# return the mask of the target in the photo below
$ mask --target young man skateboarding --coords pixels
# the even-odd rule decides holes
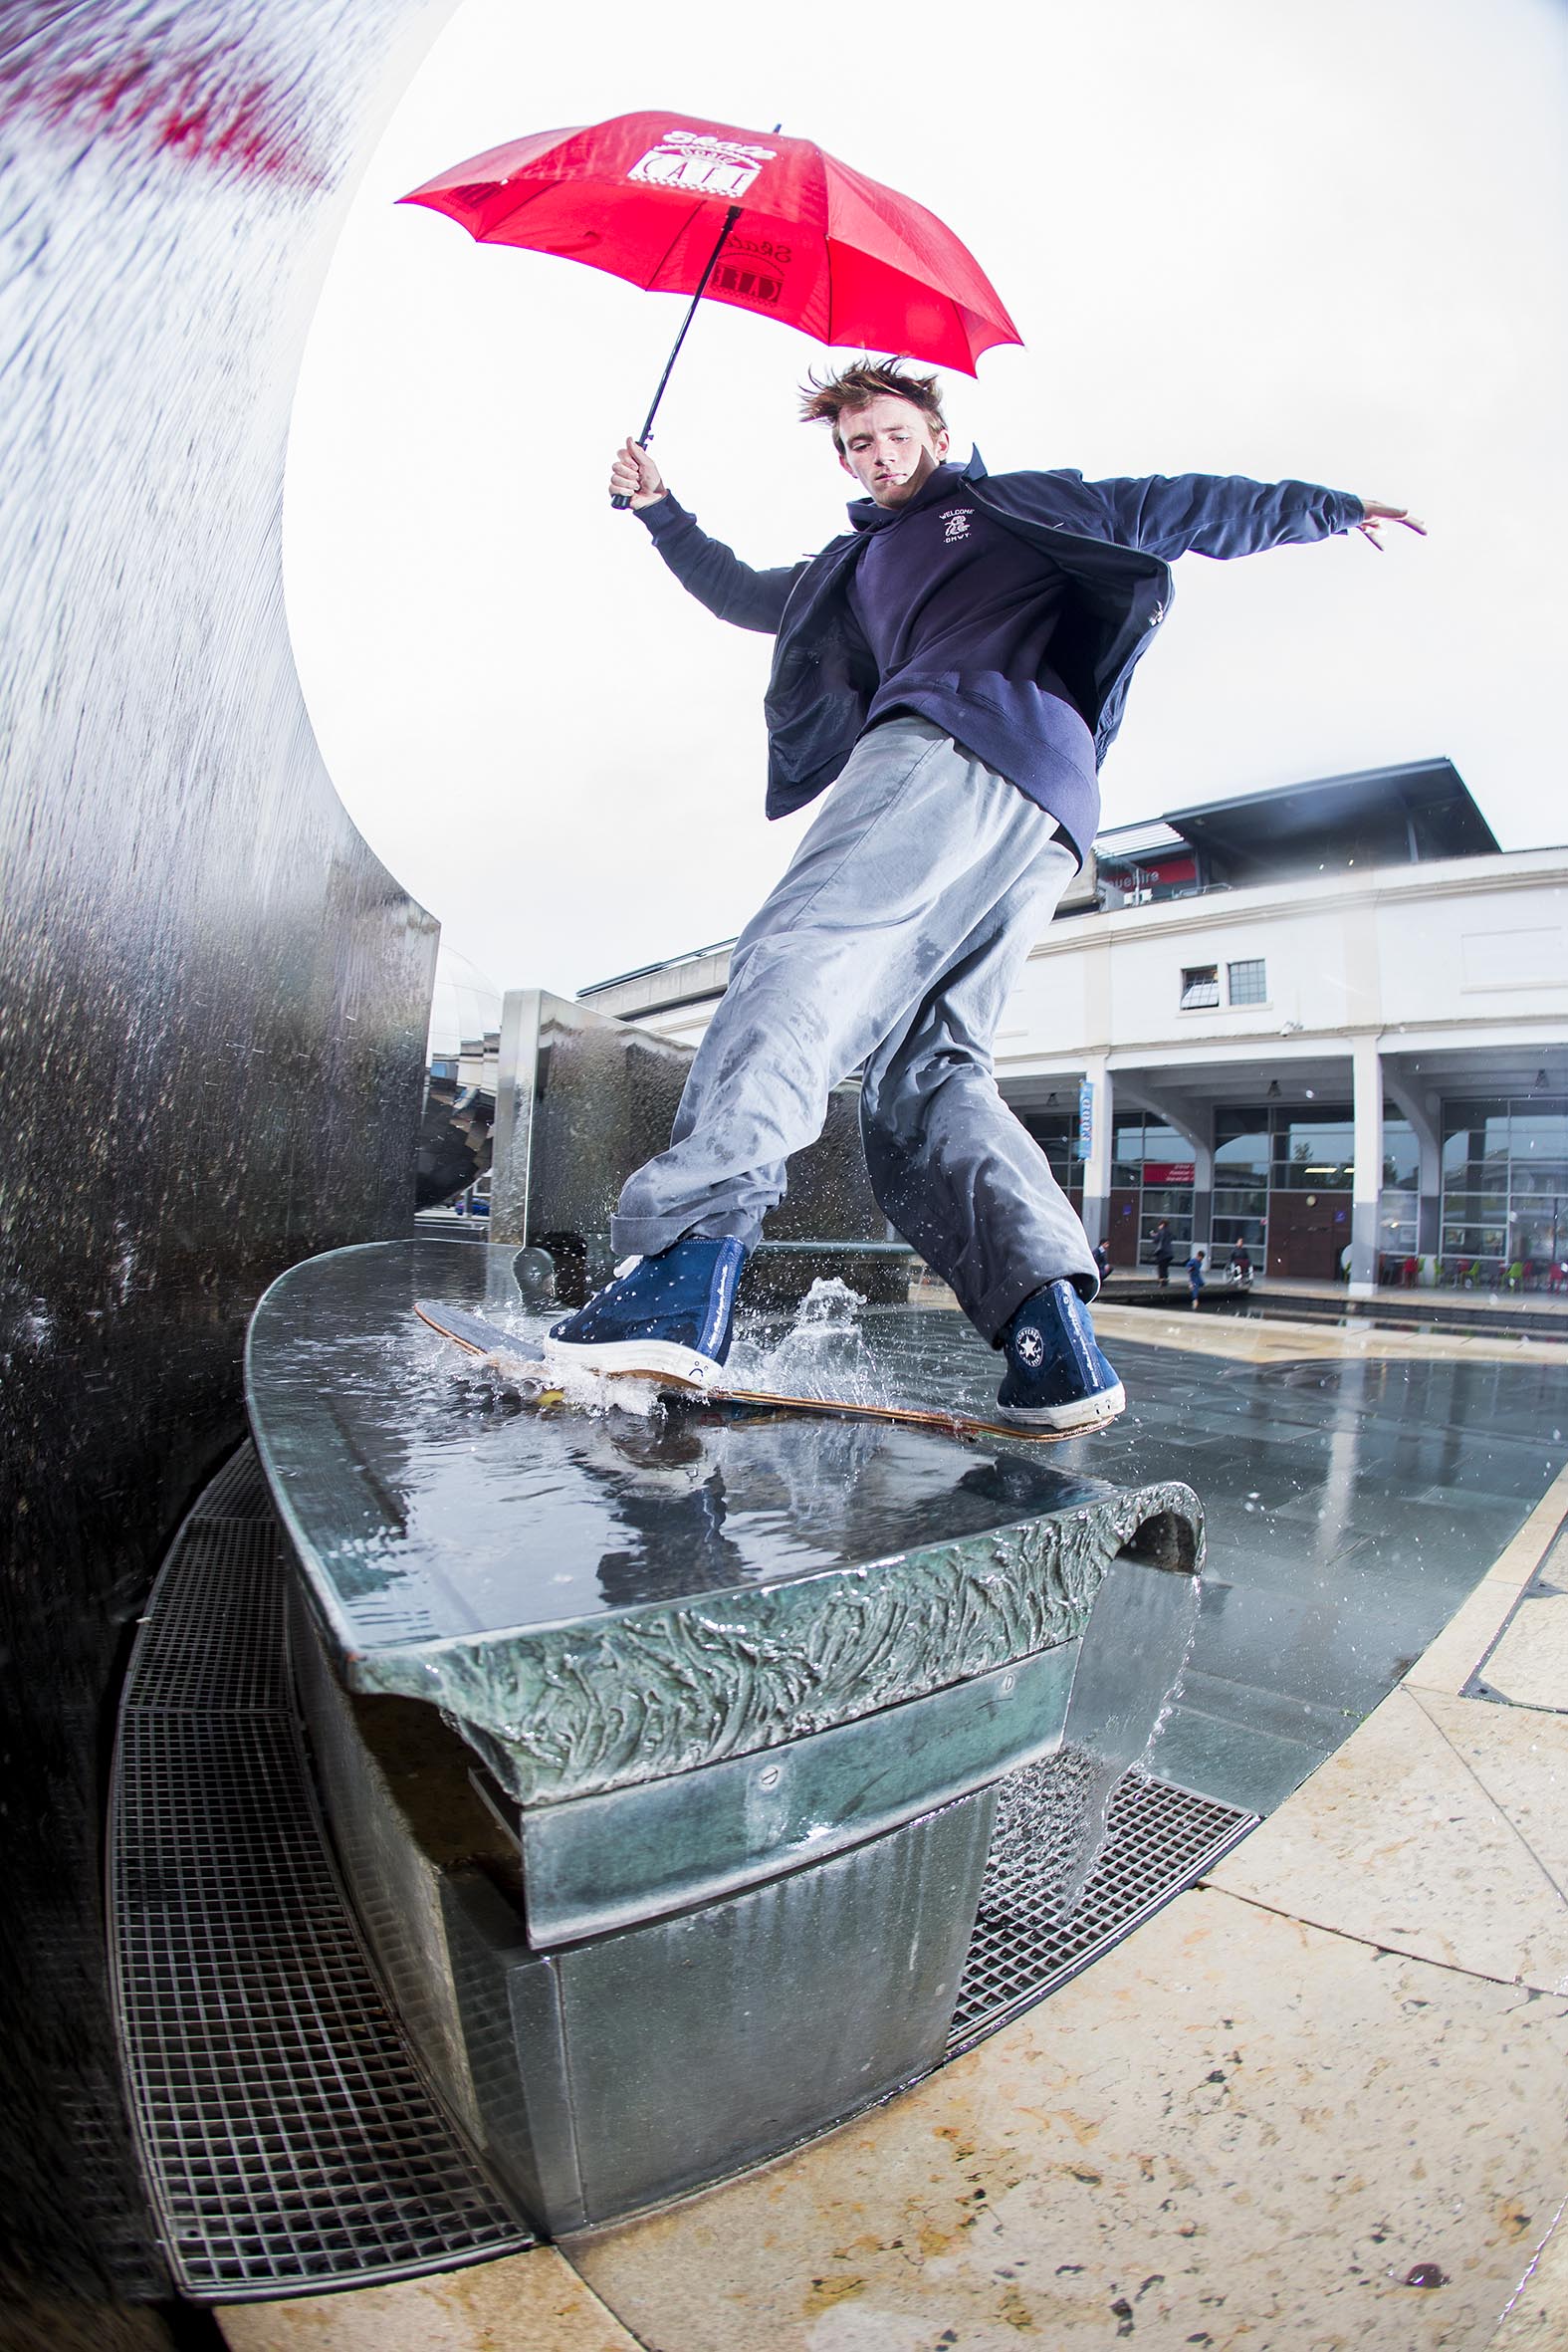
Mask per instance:
[[[807,389],[802,415],[829,423],[840,461],[866,494],[849,505],[850,529],[807,563],[758,572],[700,529],[638,445],[624,444],[610,472],[681,583],[720,617],[778,638],[768,696],[770,817],[828,795],[783,877],[734,947],[728,988],[694,1058],[668,1149],[636,1172],[621,1191],[611,1239],[634,1263],[551,1334],[550,1352],[601,1370],[649,1370],[707,1382],[728,1356],[738,1276],[785,1182],[785,1160],[819,1135],[831,1087],[861,1067],[861,1132],[875,1197],[892,1224],[951,1286],[974,1324],[1008,1358],[998,1404],[1018,1423],[1060,1433],[1103,1426],[1126,1401],[1086,1312],[1099,1281],[1086,1236],[1039,1149],[1003,1101],[992,1074],[991,1043],[1005,999],[1098,827],[1097,764],[1116,733],[1131,672],[1170,605],[1172,561],[1189,550],[1224,559],[1399,520],[1421,529],[1402,511],[1308,484],[1195,476],[1087,482],[1068,470],[988,476],[978,457],[952,466],[937,378],[867,360]]]

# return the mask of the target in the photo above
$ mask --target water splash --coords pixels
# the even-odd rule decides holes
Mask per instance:
[[[785,1333],[770,1346],[760,1346],[743,1334],[739,1338],[726,1374],[729,1383],[791,1397],[818,1398],[877,1405],[890,1403],[886,1381],[859,1321],[866,1298],[838,1278],[817,1278],[809,1288]]]
[[[479,1373],[504,1391],[535,1403],[559,1399],[572,1410],[597,1419],[617,1410],[642,1419],[661,1417],[665,1410],[664,1396],[655,1380],[604,1374],[559,1356],[546,1360],[545,1342],[550,1316],[524,1319],[507,1318],[505,1324],[511,1345],[499,1345],[483,1358],[453,1359],[444,1363],[449,1377],[461,1380]],[[436,1362],[451,1356],[447,1343],[441,1340]]]

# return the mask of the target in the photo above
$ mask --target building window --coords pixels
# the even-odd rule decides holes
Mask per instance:
[[[1568,1099],[1535,1094],[1525,1097],[1445,1103],[1442,1124],[1443,1187],[1441,1249],[1449,1276],[1461,1281],[1521,1280],[1526,1286],[1560,1284],[1562,1265],[1568,1261]]]
[[[1183,969],[1180,1009],[1189,1010],[1219,1007],[1220,1001],[1218,965],[1210,965]]]
[[[1263,1216],[1247,1217],[1222,1215],[1217,1212],[1212,1220],[1210,1257],[1214,1265],[1221,1266],[1236,1246],[1244,1246],[1260,1265],[1266,1254],[1266,1220]]]
[[[1264,958],[1231,962],[1228,966],[1229,986],[1229,1001],[1232,1006],[1260,1005],[1266,1003],[1266,976]]]
[[[1354,1162],[1354,1122],[1350,1107],[1324,1106],[1322,1111],[1307,1116],[1288,1108],[1275,1115],[1273,1138],[1274,1165],[1272,1179],[1273,1188],[1307,1192],[1352,1190]]]
[[[1161,1221],[1169,1225],[1172,1241],[1184,1259],[1191,1242],[1193,1195],[1196,1172],[1191,1143],[1152,1114],[1137,1112],[1119,1114],[1113,1122],[1110,1247],[1113,1265],[1123,1266],[1152,1263],[1154,1236]]]
[[[1023,1110],[1016,1113],[1025,1129],[1044,1152],[1057,1183],[1076,1201],[1082,1201],[1083,1165],[1078,1151],[1079,1131],[1076,1114],[1057,1113],[1047,1110]]]

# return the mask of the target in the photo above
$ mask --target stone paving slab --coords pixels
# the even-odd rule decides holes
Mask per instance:
[[[1403,1689],[1395,1691],[1289,1801],[1217,1868],[1210,1883],[1234,1895],[1378,1947],[1552,1995],[1568,1990],[1568,1722]]]
[[[352,2292],[221,2307],[215,2313],[230,2352],[641,2352],[639,2347],[554,2248],[542,2247],[492,2262]]]
[[[1483,1665],[1482,1678],[1488,1693],[1519,1707],[1560,1712],[1568,1708],[1568,1592],[1531,1592],[1522,1596],[1515,1613]]]
[[[1207,1888],[1185,1896],[1064,1992],[890,2107],[754,2176],[566,2249],[585,2277],[641,2342],[678,2352],[1006,2352],[1034,2341],[1057,2352],[1140,2343],[1242,2352],[1480,2352],[1521,2280],[1568,2182],[1568,2118],[1559,2092],[1568,2041],[1568,2003],[1382,1951]]]
[[[1464,1691],[1504,1633],[1524,1591],[1534,1583],[1547,1595],[1568,1585],[1568,1563],[1562,1530],[1568,1516],[1568,1472],[1558,1476],[1489,1568],[1487,1575],[1406,1675],[1407,1688],[1456,1695]],[[1554,1692],[1555,1696],[1534,1703],[1568,1709],[1568,1676],[1558,1681],[1560,1662],[1554,1647],[1548,1657],[1526,1626],[1522,1643],[1511,1653],[1514,1665],[1528,1669],[1534,1690]]]
[[[1568,2337],[1568,2228],[1560,2214],[1488,2344],[1484,2352],[1560,2352]]]

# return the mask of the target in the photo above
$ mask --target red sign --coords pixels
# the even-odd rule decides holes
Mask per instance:
[[[1143,1165],[1143,1182],[1145,1186],[1194,1186],[1197,1165],[1190,1162],[1154,1163],[1145,1161]]]

